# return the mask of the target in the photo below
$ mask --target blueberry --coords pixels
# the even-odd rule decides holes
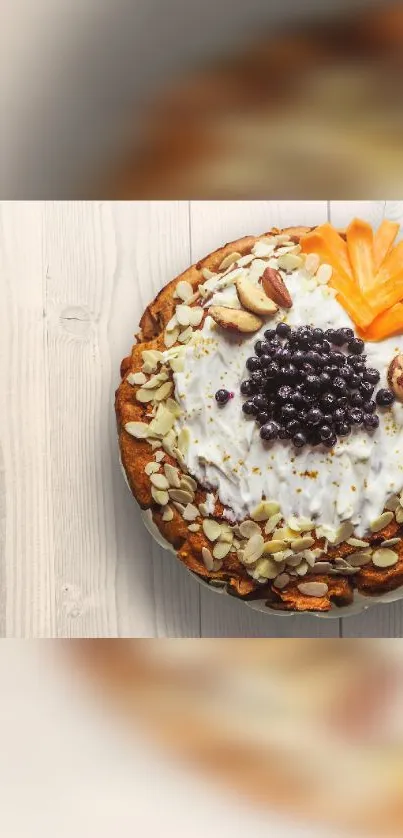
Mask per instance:
[[[379,382],[380,378],[380,374],[377,369],[373,368],[367,368],[364,372],[363,377],[364,381],[367,381],[373,384],[377,384]]]
[[[331,354],[331,363],[339,368],[345,365],[345,355],[341,352],[337,351],[333,351]]]
[[[246,362],[246,367],[249,371],[253,372],[259,370],[261,367],[260,361],[258,357],[254,356],[253,357],[249,357]]]
[[[306,361],[314,367],[322,366],[322,359],[320,354],[319,353],[312,350],[308,350],[306,354]]]
[[[337,436],[333,432],[332,436],[323,441],[323,444],[328,448],[332,448],[336,445],[337,441]]]
[[[359,386],[361,382],[361,378],[358,374],[354,372],[350,378],[350,380],[348,383],[350,389],[357,389]]]
[[[248,415],[257,415],[258,411],[258,408],[252,400],[248,400],[243,404],[242,408],[243,412]]]
[[[259,412],[256,418],[258,424],[262,426],[263,425],[267,423],[272,417],[271,418],[271,413],[268,411],[262,411],[260,412]]]
[[[322,344],[322,352],[323,354],[328,355],[331,351],[331,346],[328,340],[325,339]]]
[[[332,393],[326,393],[321,399],[321,403],[323,407],[326,412],[333,412],[333,411],[337,405],[337,397]]]
[[[292,395],[291,399],[291,403],[296,407],[298,408],[303,406],[304,404],[304,397],[301,392],[297,391],[295,391]]]
[[[264,335],[267,341],[272,342],[276,337],[276,330],[274,329],[269,329],[264,332]],[[276,341],[277,343],[279,342],[277,341]]]
[[[313,428],[309,430],[307,437],[307,441],[308,441],[310,445],[314,446],[318,445],[322,442],[321,441],[318,428]]]
[[[354,407],[348,411],[348,419],[354,424],[361,424],[363,420],[363,412],[360,408]]]
[[[376,402],[379,406],[383,407],[387,407],[391,405],[395,401],[395,397],[392,391],[385,388],[381,388],[376,395]]]
[[[241,384],[240,389],[242,394],[245,395],[250,395],[254,392],[253,384],[250,379],[245,379]]]
[[[369,430],[375,430],[379,425],[379,417],[375,414],[372,413],[368,414],[364,414],[364,426]]]
[[[271,361],[265,368],[265,375],[266,379],[272,378],[273,379],[277,377],[279,373],[280,369],[279,364],[275,361]]]
[[[303,373],[303,377],[306,378],[307,375],[315,375],[316,370],[314,369],[316,368],[311,365],[313,364],[304,363],[306,364],[302,364],[302,367],[301,372]]]
[[[297,432],[293,437],[293,442],[294,446],[298,448],[302,448],[307,442],[306,434],[301,431],[302,432]]]
[[[291,333],[291,328],[288,324],[284,323],[278,323],[276,329],[276,333],[282,338],[288,338]]]
[[[345,419],[346,414],[344,410],[340,408],[336,408],[334,412],[333,417],[334,421],[338,423],[343,422]]]
[[[364,400],[363,396],[359,393],[353,393],[350,398],[350,405],[353,407],[362,407],[364,402]]]
[[[259,394],[254,396],[252,400],[259,410],[263,410],[266,408],[267,404],[267,398],[263,394]]]
[[[269,355],[265,353],[260,356],[260,363],[263,370],[268,368],[271,363],[272,363],[272,359]]]
[[[352,369],[349,365],[345,364],[340,368],[339,375],[348,383],[352,382],[351,381],[351,379],[354,374]]]
[[[336,331],[335,330],[330,328],[331,329],[327,329],[325,333],[325,336],[328,341],[333,344],[335,343],[334,339],[336,335]]]
[[[350,426],[348,423],[343,421],[344,422],[336,423],[335,427],[336,433],[340,436],[345,436],[349,435],[350,431],[351,431]]]
[[[311,393],[317,393],[320,389],[320,380],[318,376],[311,374],[307,374],[306,379],[306,385],[307,391]]]
[[[338,346],[341,346],[346,343],[346,340],[344,336],[343,331],[342,329],[337,329],[334,334],[333,343]]]
[[[313,340],[321,345],[324,339],[324,333],[322,329],[320,328],[314,328],[312,334]]]
[[[298,329],[297,331],[297,335],[300,346],[308,348],[311,342],[312,338],[311,332],[307,330],[308,329],[302,327],[302,328]]]
[[[372,414],[374,413],[376,409],[376,405],[375,401],[371,400],[370,401],[366,401],[362,406],[365,414]]]
[[[280,372],[280,376],[287,381],[295,381],[298,377],[298,370],[293,364],[289,364],[288,366],[281,368]]]
[[[302,426],[301,427],[301,422],[296,419],[294,419],[287,423],[286,427],[288,432],[289,432],[290,436],[292,436],[300,431]]]
[[[323,390],[329,389],[332,380],[329,374],[328,373],[324,371],[320,373],[319,378],[322,391]]]
[[[224,389],[219,389],[215,394],[215,398],[217,402],[221,405],[225,405],[229,400],[230,398],[230,394],[228,390]]]
[[[323,422],[324,424],[332,426],[333,422],[333,414],[329,413],[324,413],[323,418]]]
[[[343,395],[346,393],[347,389],[347,385],[344,379],[339,376],[337,376],[333,379],[332,386],[333,391],[339,395]]]
[[[370,399],[374,391],[374,384],[373,384],[366,380],[360,382],[359,389],[360,393],[364,396],[365,399]]]
[[[333,434],[333,432],[332,427],[326,424],[324,424],[320,426],[319,431],[320,438],[322,441],[330,438]]]
[[[265,345],[264,341],[260,340],[259,340],[255,343],[254,347],[256,355],[260,356],[261,355],[263,354]]]
[[[273,440],[277,438],[279,430],[278,424],[272,421],[270,421],[261,427],[260,431],[260,435],[262,439],[267,440]]]
[[[282,385],[278,390],[278,400],[279,402],[284,404],[287,402],[291,401],[291,400],[293,393],[293,389],[288,385]]]
[[[360,355],[363,353],[365,345],[363,340],[358,338],[354,338],[349,341],[347,346],[348,352],[354,355]]]
[[[295,419],[297,416],[297,409],[294,405],[290,403],[286,403],[282,408],[281,413],[283,421],[287,423],[291,420]]]
[[[292,362],[295,366],[300,367],[305,363],[306,357],[306,353],[299,349],[295,351],[294,351],[292,355]]]
[[[250,379],[253,383],[255,388],[255,392],[264,382],[264,377],[262,371],[258,371],[260,372],[253,372],[250,377]]]
[[[362,376],[366,369],[365,362],[360,359],[359,358],[359,362],[355,365],[354,370],[354,372],[362,377]]]
[[[343,334],[344,338],[344,342],[348,342],[352,340],[354,337],[354,333],[352,329],[350,328],[345,327],[340,330]]]
[[[349,398],[345,395],[343,396],[339,396],[337,400],[337,406],[342,409],[345,409],[349,404]]]
[[[307,414],[306,420],[309,425],[315,426],[320,424],[323,420],[323,415],[322,411],[318,408],[312,407]]]

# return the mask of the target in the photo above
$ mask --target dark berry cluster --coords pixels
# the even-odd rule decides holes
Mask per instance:
[[[354,426],[362,426],[370,432],[379,426],[376,406],[388,407],[395,400],[391,390],[380,389],[373,400],[374,390],[380,379],[378,370],[366,366],[363,340],[356,338],[351,328],[324,330],[307,326],[294,329],[284,323],[278,323],[277,328],[265,331],[265,340],[258,340],[255,345],[255,355],[247,359],[246,366],[251,376],[241,383],[241,393],[249,398],[243,404],[244,414],[255,416],[260,428],[260,434],[263,440],[290,439],[298,449],[308,443],[314,446],[320,444],[332,449],[339,437],[346,437]],[[347,355],[339,348],[346,347]]]

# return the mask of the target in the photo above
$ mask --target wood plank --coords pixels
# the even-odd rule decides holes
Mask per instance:
[[[142,204],[59,203],[45,205],[45,252],[48,265],[47,312],[48,319],[52,480],[55,505],[55,557],[57,576],[58,635],[65,636],[154,636],[159,633],[197,634],[199,625],[199,592],[186,590],[190,580],[173,564],[167,571],[143,526],[138,509],[126,489],[118,462],[112,394],[118,382],[120,359],[128,354],[141,312],[160,288],[189,258],[188,205]]]
[[[342,635],[346,637],[384,637],[401,636],[403,632],[403,603],[395,603],[372,606],[363,614],[353,617],[347,617],[342,620]],[[384,217],[403,223],[403,202],[365,201],[352,202],[330,202],[330,221],[337,226],[346,226],[353,217],[360,217],[370,222],[376,228]]]
[[[280,227],[300,224],[313,225],[327,220],[327,202],[271,202],[267,201],[243,202],[191,202],[191,229],[192,261],[199,259],[225,242],[230,241],[248,233],[257,234],[276,226]],[[339,636],[339,620],[321,620],[317,618],[305,616],[277,617],[256,612],[231,598],[218,595],[203,588],[201,594],[201,618],[202,636]]]
[[[49,637],[55,634],[54,576],[54,552],[49,462],[49,433],[46,324],[44,316],[44,267],[42,249],[42,215],[40,203],[3,203],[0,207],[0,287],[2,304],[0,310],[0,637]]]

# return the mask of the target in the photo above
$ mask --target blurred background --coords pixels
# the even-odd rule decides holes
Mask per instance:
[[[401,3],[377,0],[248,0],[248,4],[226,0],[17,0],[3,4],[0,40],[0,198],[141,197],[226,198],[401,198],[400,167],[403,161],[401,97],[403,10]]]
[[[246,833],[258,838],[330,838],[402,836],[402,713],[403,641],[231,640],[132,641],[71,641],[67,643],[4,642],[0,644],[0,770],[2,834],[10,838],[77,838],[146,835],[240,838]]]

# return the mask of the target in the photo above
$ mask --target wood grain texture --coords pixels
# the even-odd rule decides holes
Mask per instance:
[[[403,203],[328,204],[324,202],[258,202],[10,203],[0,204],[0,513],[0,637],[287,636],[402,635],[403,625],[401,604],[375,608],[362,617],[331,621],[310,617],[273,617],[253,612],[236,601],[203,589],[174,558],[153,543],[142,524],[138,510],[125,485],[118,463],[113,399],[121,358],[128,352],[143,309],[160,288],[191,263],[224,242],[248,233],[258,233],[275,225],[320,223],[329,217],[340,226],[357,213],[377,224],[384,214],[403,223]]]

